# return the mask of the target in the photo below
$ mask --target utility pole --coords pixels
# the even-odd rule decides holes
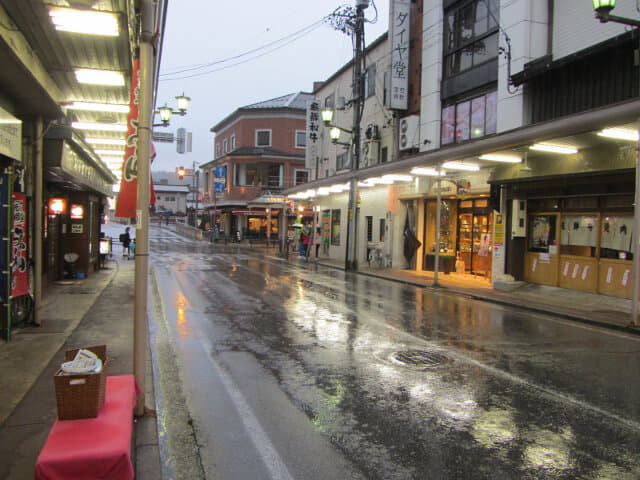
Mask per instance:
[[[354,48],[353,83],[353,114],[351,171],[359,170],[359,165],[361,153],[360,136],[360,124],[364,103],[364,78],[363,74],[364,54],[364,10],[369,6],[369,0],[356,0],[356,9],[353,27],[355,37]],[[355,176],[350,179],[346,249],[345,269],[354,271],[358,269],[357,252],[358,209],[357,200],[357,186],[358,180]]]

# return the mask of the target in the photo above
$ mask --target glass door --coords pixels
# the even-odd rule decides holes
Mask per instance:
[[[471,269],[472,273],[486,276],[490,274],[491,266],[491,232],[490,228],[491,222],[491,214],[480,214],[473,216],[473,231],[472,235],[473,241]]]
[[[463,213],[458,216],[459,224],[459,231],[458,256],[460,261],[464,262],[464,268],[465,272],[470,272],[472,267],[472,256],[473,236],[472,238],[473,230],[473,213]]]

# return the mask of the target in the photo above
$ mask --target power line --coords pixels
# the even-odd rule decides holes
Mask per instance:
[[[327,15],[321,19],[308,25],[301,29],[278,39],[234,56],[229,57],[204,64],[199,64],[191,66],[181,67],[180,69],[160,74],[160,77],[169,76],[201,69],[235,60],[268,48],[278,44],[289,39],[297,39],[316,29],[325,22],[328,17]],[[282,46],[287,45],[292,42],[287,42]],[[259,56],[251,58],[259,58]],[[181,77],[184,78],[191,78],[189,77]],[[268,51],[275,51],[276,49]]]

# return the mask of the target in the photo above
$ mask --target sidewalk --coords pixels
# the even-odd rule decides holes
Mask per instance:
[[[27,327],[17,330],[11,342],[0,342],[0,364],[4,373],[0,377],[0,459],[0,479],[22,479],[33,478],[37,457],[57,416],[53,376],[63,359],[64,351],[73,347],[107,344],[108,375],[133,374],[133,305],[134,261],[122,259],[120,250],[114,250],[113,258],[106,261],[106,268],[90,274],[86,279],[61,281],[47,286],[41,310],[42,327]],[[153,416],[136,420],[134,428],[135,445],[133,461],[137,479],[160,479],[161,471],[156,420]],[[155,409],[151,360],[147,355],[146,406]]]
[[[553,314],[584,323],[620,330],[635,334],[640,334],[640,328],[630,326],[632,305],[631,300],[586,292],[522,282],[518,282],[511,291],[501,291],[493,288],[487,279],[467,274],[439,274],[438,282],[442,287],[433,287],[434,276],[433,272],[419,272],[396,269],[374,269],[365,264],[359,266],[358,274],[388,279],[408,284],[504,305],[513,306],[537,312]],[[319,258],[317,264],[344,270],[344,262],[329,259]]]

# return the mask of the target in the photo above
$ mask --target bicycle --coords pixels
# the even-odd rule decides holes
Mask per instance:
[[[370,268],[389,268],[390,262],[389,255],[385,254],[383,250],[379,244],[373,244],[369,246],[368,264]]]

